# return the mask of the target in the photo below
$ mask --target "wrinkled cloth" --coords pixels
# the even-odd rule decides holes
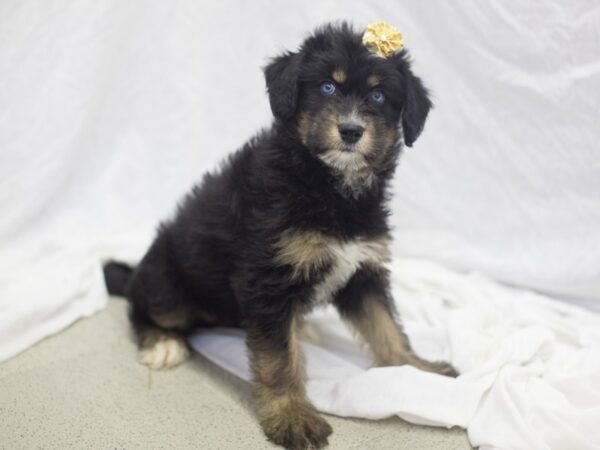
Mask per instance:
[[[409,366],[393,367],[372,367],[371,359],[342,323],[331,306],[313,313],[306,322],[318,341],[301,343],[307,362],[307,390],[309,398],[320,411],[341,416],[378,419],[396,415],[412,423],[447,427],[458,426],[466,428],[472,445],[485,449],[552,449],[600,449],[600,315],[528,291],[505,287],[477,274],[463,275],[423,260],[399,259],[393,262],[393,292],[401,319],[416,352],[427,359],[450,361],[462,375],[455,379],[425,372]],[[251,380],[248,364],[243,331],[219,328],[199,330],[189,339],[193,348],[211,360],[245,380]]]

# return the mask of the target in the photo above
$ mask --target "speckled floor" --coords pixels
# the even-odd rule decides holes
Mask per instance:
[[[81,320],[63,332],[45,340],[27,351],[0,365],[0,449],[40,449],[84,448],[105,449],[260,449],[277,448],[266,441],[254,417],[249,386],[198,355],[174,370],[163,372],[151,372],[136,362],[136,349],[129,332],[123,300],[110,300],[108,309],[91,318]],[[335,431],[330,438],[330,449],[471,449],[465,434],[461,429],[448,430],[411,425],[397,418],[378,421],[350,419],[326,416]]]

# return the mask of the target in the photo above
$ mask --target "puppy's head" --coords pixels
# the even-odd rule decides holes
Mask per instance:
[[[361,182],[369,182],[371,175],[394,166],[400,148],[401,136],[407,146],[411,147],[422,131],[431,103],[420,80],[411,73],[406,50],[384,58],[376,56],[363,45],[361,34],[356,33],[346,24],[324,26],[308,38],[297,52],[284,54],[274,59],[265,69],[265,74],[271,107],[274,115],[284,126],[292,128],[298,138],[311,154],[344,175],[362,174]]]

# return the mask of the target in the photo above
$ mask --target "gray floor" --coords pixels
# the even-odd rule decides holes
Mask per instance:
[[[45,340],[27,351],[0,365],[0,448],[13,449],[31,448],[54,449],[77,448],[112,449],[147,449],[162,448],[185,449],[252,449],[277,448],[266,441],[254,417],[249,386],[198,355],[174,370],[163,372],[151,372],[136,362],[136,350],[129,333],[123,300],[111,300],[107,309],[92,318],[81,320],[66,330]],[[329,449],[470,449],[465,433],[458,429],[449,430],[411,425],[397,418],[378,421],[350,419],[326,416],[334,430]]]

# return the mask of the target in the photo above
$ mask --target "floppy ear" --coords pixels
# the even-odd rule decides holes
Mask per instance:
[[[264,71],[271,109],[275,117],[282,120],[287,120],[293,117],[296,109],[298,94],[298,75],[300,64],[300,58],[298,54],[292,53],[286,53],[274,59],[265,67]]]
[[[405,52],[401,52],[397,57],[397,67],[403,76],[405,85],[404,87],[406,94],[402,115],[402,125],[405,144],[411,148],[423,130],[427,116],[433,105],[429,98],[427,90],[420,79],[412,74]]]

